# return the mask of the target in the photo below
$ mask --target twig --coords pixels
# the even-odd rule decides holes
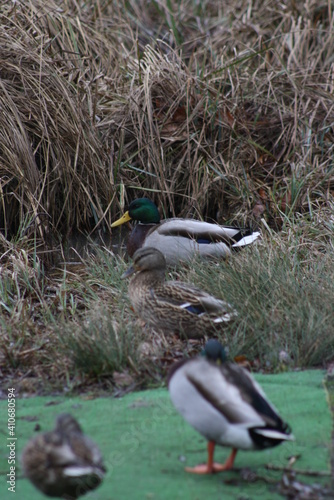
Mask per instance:
[[[320,471],[306,470],[298,469],[287,467],[277,466],[272,464],[268,464],[264,467],[269,470],[277,470],[287,472],[295,472],[293,473],[309,476],[331,476],[331,472],[329,471]]]

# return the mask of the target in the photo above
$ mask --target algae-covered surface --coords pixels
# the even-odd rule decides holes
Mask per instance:
[[[186,473],[183,467],[195,465],[206,460],[206,441],[190,427],[174,409],[165,388],[133,393],[118,399],[105,397],[94,399],[87,397],[50,397],[18,398],[16,405],[16,417],[17,457],[29,438],[36,434],[35,427],[38,422],[42,431],[50,430],[53,426],[55,416],[62,412],[69,412],[77,418],[86,433],[97,442],[103,454],[108,471],[102,485],[95,491],[83,496],[88,500],[159,499],[208,500],[212,499],[273,500],[283,498],[278,494],[276,484],[282,476],[282,471],[268,471],[265,464],[286,467],[291,456],[299,456],[294,467],[304,470],[330,471],[330,450],[332,421],[323,385],[324,372],[317,370],[257,376],[256,378],[284,418],[291,426],[296,440],[266,451],[256,452],[238,452],[235,464],[237,470],[204,477]],[[0,499],[38,500],[45,498],[22,475],[21,471],[17,469],[16,494],[10,493],[2,480]],[[2,427],[0,465],[2,477],[8,472],[6,441],[7,400],[2,400],[0,404]],[[299,481],[329,484],[329,477],[312,477],[298,475]],[[240,472],[239,468],[248,468],[259,477],[255,482],[249,482]],[[230,450],[217,446],[215,461],[224,461]]]

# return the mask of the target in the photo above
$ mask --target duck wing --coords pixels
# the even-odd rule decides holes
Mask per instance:
[[[237,227],[221,226],[217,224],[197,220],[173,218],[162,221],[156,229],[159,235],[163,236],[180,237],[191,239],[200,244],[206,244],[223,242],[230,245],[239,243],[239,246],[249,244],[252,240],[246,238],[253,235],[252,242],[259,237],[260,233],[254,233],[249,229],[242,229]],[[245,238],[245,242],[241,243],[244,238]]]
[[[204,359],[197,359],[195,363],[189,362],[185,367],[185,373],[188,380],[196,389],[201,396],[222,415],[231,424],[243,424],[247,427],[258,426],[264,426],[265,422],[262,416],[243,395],[239,387],[233,384],[225,375],[225,370],[222,369],[222,365],[218,365],[212,362],[208,362]]]
[[[221,372],[228,383],[234,386],[239,392],[241,399],[248,405],[253,408],[263,421],[265,425],[269,427],[283,430],[283,422],[273,405],[268,400],[260,385],[256,382],[249,372],[239,365],[231,363],[224,363],[220,368]]]
[[[159,249],[164,255],[168,265],[177,265],[181,260],[185,261],[189,260],[198,254],[205,258],[225,258],[230,255],[233,250],[238,250],[244,246],[249,245],[259,237],[260,233],[253,233],[248,229],[243,229],[232,227],[226,227],[196,220],[186,219],[167,219],[149,230],[146,234],[144,239],[143,246],[149,246]]]
[[[155,287],[155,289],[150,291],[158,302],[168,304],[172,307],[185,310],[191,314],[195,314],[199,316],[206,314],[210,315],[217,322],[230,320],[232,316],[236,316],[237,314],[230,304],[209,294],[198,288],[185,283],[170,281],[163,284],[163,287]]]
[[[293,440],[294,438],[287,423],[283,421],[272,404],[268,400],[260,386],[246,370],[238,365],[227,363],[218,364],[199,360],[203,365],[202,369],[196,363],[192,369],[190,361],[186,372],[187,378],[201,395],[205,399],[228,420],[229,424],[242,424],[246,426],[254,443],[260,448],[274,446],[283,440]]]

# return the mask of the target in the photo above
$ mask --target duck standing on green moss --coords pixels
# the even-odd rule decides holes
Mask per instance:
[[[133,258],[133,265],[123,274],[122,278],[134,275],[130,281],[128,289],[129,298],[136,313],[153,327],[162,330],[166,333],[172,333],[179,332],[189,338],[199,338],[219,330],[221,326],[233,319],[237,314],[230,304],[211,295],[193,285],[176,281],[165,281],[166,262],[162,253],[154,248],[146,247],[136,251]]]
[[[181,361],[172,366],[168,378],[168,387],[173,404],[186,421],[208,440],[208,459],[206,464],[202,464],[192,468],[186,468],[186,471],[199,474],[207,474],[232,469],[238,449],[249,450],[259,450],[276,446],[282,442],[294,440],[290,427],[283,421],[274,408],[269,402],[261,388],[246,369],[236,364],[227,362],[225,352],[222,346],[218,341],[212,339],[207,342],[204,351],[203,356]],[[231,454],[224,464],[213,462],[214,450],[216,444],[233,448]]]
[[[229,227],[191,219],[174,218],[161,221],[158,209],[152,201],[146,198],[135,199],[131,204],[127,212],[110,226],[115,227],[132,220],[139,222],[130,234],[127,245],[127,252],[131,258],[137,249],[144,247],[153,247],[161,251],[164,255],[168,266],[174,266],[181,260],[186,262],[198,254],[206,258],[211,257],[225,258],[230,255],[232,251],[252,243],[260,236],[260,232],[253,232],[248,229],[242,229],[235,227]]]
[[[22,466],[25,476],[41,491],[46,495],[52,497],[66,498],[68,500],[74,500],[91,490],[95,489],[101,482],[106,471],[101,454],[96,444],[89,438],[84,435],[77,421],[69,414],[65,413],[58,416],[56,420],[56,428],[52,431],[43,433],[31,439],[24,449],[21,458]]]

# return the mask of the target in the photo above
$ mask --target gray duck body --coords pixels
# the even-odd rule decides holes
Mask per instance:
[[[214,339],[209,339],[201,356],[180,361],[171,367],[168,378],[168,386],[171,399],[175,407],[187,422],[208,440],[208,460],[206,465],[202,464],[193,468],[185,468],[189,472],[204,474],[228,470],[232,468],[238,450],[260,450],[276,446],[285,441],[295,440],[290,427],[280,416],[274,406],[270,403],[262,389],[246,369],[236,364],[226,361],[226,354],[220,343]],[[232,453],[224,465],[213,463],[213,456],[215,444],[232,448]]]

